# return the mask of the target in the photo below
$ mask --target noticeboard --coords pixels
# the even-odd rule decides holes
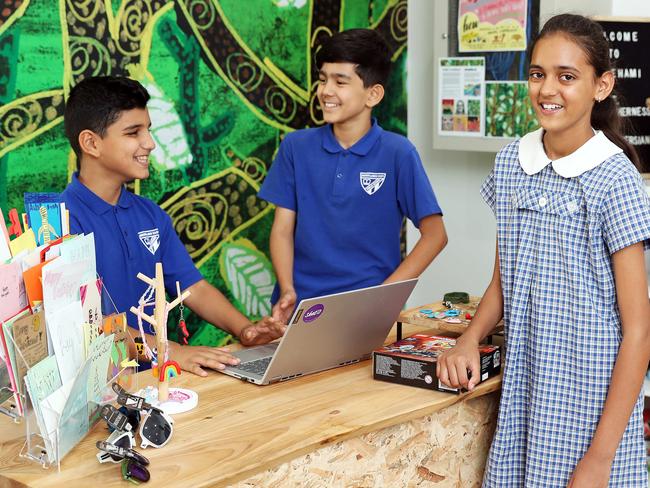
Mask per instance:
[[[643,165],[642,172],[650,174],[650,58],[646,50],[650,43],[650,18],[640,19],[598,17],[596,19],[601,25],[610,44],[610,56],[614,63],[617,88],[620,94],[619,105],[619,113],[626,121],[625,137],[636,149]]]

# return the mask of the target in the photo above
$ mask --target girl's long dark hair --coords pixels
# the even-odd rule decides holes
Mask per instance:
[[[536,39],[531,45],[529,52],[531,56],[536,42],[545,37],[556,34],[561,34],[572,40],[585,52],[588,62],[594,68],[596,76],[601,77],[606,71],[612,71],[614,67],[609,55],[610,46],[604,35],[602,28],[598,23],[583,16],[570,14],[562,14],[553,17],[547,21]],[[627,122],[619,115],[618,104],[621,99],[615,87],[611,95],[599,103],[595,103],[591,113],[591,124],[594,129],[601,130],[609,139],[623,150],[627,156],[640,171],[641,163],[635,148],[625,138],[623,134],[624,127]]]

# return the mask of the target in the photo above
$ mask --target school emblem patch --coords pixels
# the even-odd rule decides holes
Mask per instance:
[[[360,172],[360,182],[363,189],[368,195],[372,195],[380,189],[384,182],[386,177],[386,173]]]
[[[140,240],[151,254],[154,256],[160,244],[160,239],[158,227],[154,229],[139,232],[138,236]]]

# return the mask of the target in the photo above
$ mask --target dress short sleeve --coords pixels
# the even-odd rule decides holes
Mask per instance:
[[[496,200],[495,188],[494,173],[493,169],[486,178],[483,183],[480,189],[480,193],[486,204],[495,212],[496,208],[495,206]]]
[[[630,170],[625,172],[612,186],[602,205],[601,219],[603,230],[603,237],[609,250],[610,254],[639,242],[643,242],[645,250],[650,249],[650,199],[638,172]]]

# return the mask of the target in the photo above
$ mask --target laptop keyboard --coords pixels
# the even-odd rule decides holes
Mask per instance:
[[[256,374],[263,375],[268,367],[271,360],[272,356],[239,364],[236,368],[250,373]]]

